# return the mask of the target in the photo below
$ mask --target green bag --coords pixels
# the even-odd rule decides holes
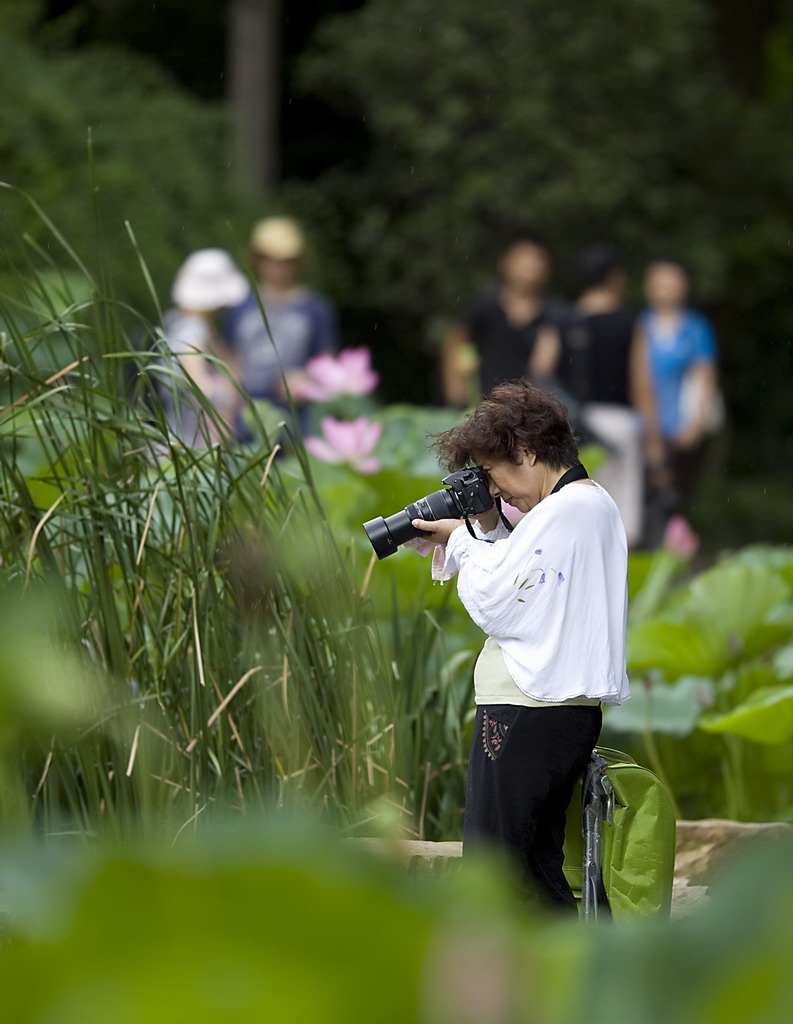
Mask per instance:
[[[564,872],[574,893],[581,898],[584,916],[598,918],[610,914],[617,920],[644,917],[669,918],[675,859],[675,817],[670,794],[655,774],[622,752],[599,746],[595,751],[582,792],[575,795],[568,812],[566,834]]]

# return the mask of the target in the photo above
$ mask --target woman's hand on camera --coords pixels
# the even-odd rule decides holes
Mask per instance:
[[[446,545],[452,533],[457,529],[465,525],[461,520],[451,519],[444,519],[433,521],[427,521],[415,519],[411,522],[414,527],[423,531],[431,535],[430,538],[433,542],[439,545]]]

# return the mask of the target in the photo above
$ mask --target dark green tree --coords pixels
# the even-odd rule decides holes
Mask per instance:
[[[97,252],[94,202],[97,198],[104,228],[104,256],[116,265],[124,298],[144,302],[146,289],[124,223],[129,220],[164,300],[176,267],[192,249],[213,244],[233,249],[235,240],[227,225],[238,221],[244,241],[251,213],[243,192],[231,190],[229,168],[232,157],[230,119],[223,106],[188,95],[156,62],[117,46],[96,44],[73,51],[37,34],[35,19],[19,14],[22,5],[5,1],[3,11],[17,15],[6,20],[0,33],[0,60],[4,69],[4,100],[0,114],[0,179],[33,196],[81,255],[90,261]],[[5,189],[0,192],[2,246],[18,250],[26,231],[58,261],[57,247],[17,194]],[[89,129],[93,142],[90,162],[86,147]],[[91,161],[97,192],[91,192]]]
[[[325,20],[302,64],[303,87],[336,103],[348,116],[363,118],[371,138],[371,153],[362,168],[336,167],[319,184],[348,217],[351,248],[359,262],[363,293],[369,302],[427,319],[439,313],[451,318],[465,310],[473,291],[489,278],[499,231],[511,224],[532,225],[550,238],[557,252],[557,289],[571,292],[565,273],[578,246],[598,239],[617,242],[637,271],[649,258],[674,253],[694,268],[695,301],[716,317],[722,342],[724,377],[735,421],[753,425],[736,433],[746,469],[776,457],[793,458],[785,439],[793,430],[790,402],[778,382],[793,372],[787,283],[793,226],[793,139],[789,130],[790,103],[773,102],[740,86],[722,52],[717,6],[705,0],[575,0],[508,0],[491,7],[474,0],[370,0],[361,10]],[[787,95],[784,41],[776,40],[776,96]]]
[[[615,239],[638,260],[662,250],[683,252],[699,272],[701,294],[714,296],[724,284],[738,233],[760,213],[772,134],[726,83],[714,50],[708,6],[693,0],[604,0],[595,7],[583,0],[507,0],[493,9],[474,0],[371,0],[362,10],[326,21],[303,65],[304,82],[364,117],[374,142],[371,158],[362,174],[333,175],[333,187],[345,194],[353,211],[354,237],[367,269],[367,287],[385,304],[452,311],[487,265],[494,228],[528,222],[548,233],[565,256],[578,244],[597,237]]]

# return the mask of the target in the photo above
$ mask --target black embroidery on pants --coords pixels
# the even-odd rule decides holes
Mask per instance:
[[[489,713],[485,710],[483,722],[483,743],[484,749],[487,755],[491,760],[495,761],[501,753],[504,747],[509,729],[508,725],[498,721],[491,717]]]

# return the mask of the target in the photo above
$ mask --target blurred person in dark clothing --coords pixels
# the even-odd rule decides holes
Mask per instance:
[[[663,462],[664,452],[658,429],[647,343],[635,313],[624,306],[627,277],[619,254],[611,246],[599,245],[587,248],[580,254],[577,266],[580,294],[570,319],[563,332],[562,354],[557,372],[560,383],[578,407],[577,417],[586,429],[606,445],[609,453],[607,461],[598,469],[597,478],[612,496],[622,515],[629,544],[635,546],[642,540],[645,463],[656,473]]]
[[[550,375],[558,362],[561,344],[559,322],[563,315],[562,305],[546,296],[552,265],[549,248],[539,237],[525,230],[513,232],[503,248],[498,264],[499,282],[478,298],[464,322],[453,327],[444,340],[441,356],[441,366],[444,398],[447,405],[464,408],[492,389],[497,383],[520,378],[544,379]]]
[[[717,346],[713,328],[704,317],[687,306],[690,283],[688,271],[682,263],[669,258],[651,263],[646,270],[644,285],[647,308],[641,313],[640,322],[647,341],[652,380],[657,403],[659,430],[664,443],[668,479],[656,494],[654,503],[659,519],[654,532],[658,540],[666,518],[686,510],[691,500],[701,469],[703,449],[709,432],[716,428],[721,411],[717,377]]]

